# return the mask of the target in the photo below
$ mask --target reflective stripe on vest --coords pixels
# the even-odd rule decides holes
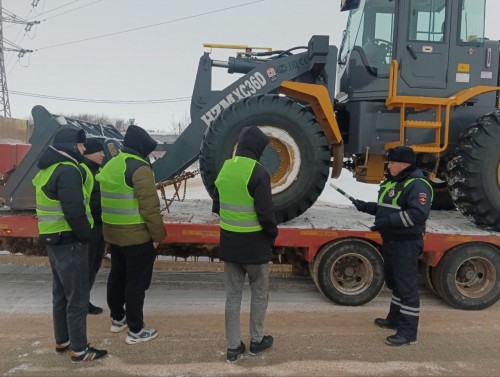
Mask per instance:
[[[87,216],[91,225],[92,228],[94,224],[94,222],[93,217],[92,217],[90,209],[90,200],[95,181],[93,175],[91,171],[86,164],[82,163],[78,166],[80,166],[85,170],[86,174],[86,176],[83,183],[85,202],[86,207],[87,211]]]
[[[216,180],[215,184],[218,190],[220,203],[220,227],[226,230],[236,232],[255,232],[263,229],[258,221],[254,206],[254,200],[251,196],[248,191],[247,185],[257,161],[245,157],[237,156],[232,159],[226,160]]]
[[[386,207],[400,210],[402,208],[398,204],[398,200],[403,190],[398,191],[392,200],[390,204],[382,202],[387,192],[395,188],[398,182],[390,181],[381,186],[383,189],[378,199],[378,205]],[[411,183],[417,179],[418,179],[426,183],[430,187],[431,191],[431,203],[433,200],[434,193],[430,183],[426,179],[420,178],[411,178],[406,180],[403,185],[403,189],[407,187]]]
[[[123,151],[109,161],[95,177],[100,183],[102,211],[102,219],[104,223],[119,225],[125,225],[140,224],[144,223],[144,219],[139,210],[139,203],[134,193],[134,189],[126,184],[125,180],[126,162],[126,158],[132,158],[145,163],[149,166],[147,161],[135,155],[124,152]]]
[[[51,199],[46,196],[42,188],[46,185],[56,168],[60,165],[66,165],[76,167],[81,177],[81,172],[75,164],[70,162],[61,162],[52,165],[46,169],[40,170],[34,178],[32,182],[35,187],[36,195],[36,211],[38,219],[38,228],[40,234],[50,234],[63,232],[72,230],[65,218],[60,201]],[[90,212],[90,208],[88,203],[89,199],[84,188],[82,182],[82,189],[86,203],[86,213],[87,217],[92,227],[93,221]]]

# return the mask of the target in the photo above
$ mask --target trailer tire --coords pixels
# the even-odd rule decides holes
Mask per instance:
[[[260,161],[270,174],[274,207],[278,223],[286,222],[300,215],[313,205],[323,190],[328,177],[331,155],[328,143],[324,133],[313,114],[300,104],[286,97],[274,95],[261,95],[246,98],[231,105],[223,111],[207,130],[201,147],[200,162],[201,177],[208,192],[212,195],[216,178],[224,162],[234,155],[239,134],[244,127],[258,126],[272,139]]]
[[[434,269],[433,267],[428,264],[421,261],[419,263],[419,272],[425,286],[434,294],[438,296],[440,296],[439,295],[436,290],[434,284],[432,280],[432,276]]]
[[[383,259],[376,247],[366,241],[359,239],[349,239],[335,242],[325,246],[325,252],[318,264],[318,274],[317,278],[322,293],[331,301],[340,305],[357,306],[362,305],[370,301],[377,296],[384,284],[384,276]]]
[[[451,195],[458,209],[468,218],[481,227],[500,231],[500,147],[500,111],[496,111],[480,118],[460,135],[458,146],[452,154],[447,164],[448,176],[447,181],[450,188]]]
[[[436,288],[445,302],[454,307],[465,310],[479,310],[484,309],[492,305],[498,301],[500,297],[500,253],[498,249],[491,245],[483,243],[472,243],[458,246],[446,252],[435,270],[436,275],[433,281]]]

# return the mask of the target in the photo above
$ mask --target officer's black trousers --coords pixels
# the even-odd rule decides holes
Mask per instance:
[[[384,259],[384,266],[385,280],[387,287],[393,291],[390,309],[387,319],[397,325],[397,334],[403,336],[412,341],[417,339],[417,332],[419,319],[420,307],[418,288],[418,261],[420,256],[423,251],[423,239],[405,240],[404,241],[384,240],[382,246],[382,251]]]

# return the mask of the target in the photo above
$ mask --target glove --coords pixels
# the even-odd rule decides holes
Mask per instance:
[[[355,199],[353,202],[354,207],[355,206],[357,210],[362,212],[366,212],[368,207],[368,203],[364,201]]]
[[[375,221],[374,225],[371,227],[370,228],[371,231],[376,231],[380,232],[387,229],[391,226],[390,221],[388,217],[383,217],[381,218],[376,218]]]

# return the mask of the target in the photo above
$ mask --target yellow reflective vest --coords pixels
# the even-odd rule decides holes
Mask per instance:
[[[249,193],[247,186],[257,161],[246,157],[236,156],[233,159],[226,160],[215,182],[219,194],[220,208],[220,228],[234,232],[255,232],[263,229],[258,220],[254,205],[254,200]]]

